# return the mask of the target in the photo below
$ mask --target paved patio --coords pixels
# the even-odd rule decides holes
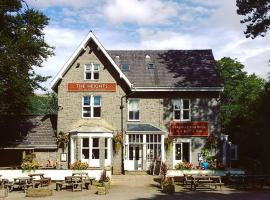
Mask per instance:
[[[43,199],[47,200],[54,199],[60,200],[71,199],[81,200],[79,199],[104,200],[165,200],[176,199],[187,200],[191,199],[202,200],[213,200],[218,199],[227,200],[240,200],[244,199],[261,200],[266,200],[270,199],[270,191],[238,191],[233,189],[225,188],[221,191],[220,190],[212,191],[201,191],[191,192],[186,190],[181,192],[178,192],[172,195],[163,194],[158,187],[157,183],[153,181],[154,176],[142,175],[122,175],[118,176],[113,176],[113,183],[108,195],[95,195],[96,190],[94,186],[90,191],[84,190],[81,192],[76,192],[66,191],[54,192],[54,196],[50,197],[42,198],[26,198],[25,193],[21,192],[13,192],[9,193],[9,197],[7,199],[11,200],[24,199]],[[180,190],[180,187],[176,189]]]

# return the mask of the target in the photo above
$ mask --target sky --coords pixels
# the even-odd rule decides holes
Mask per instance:
[[[129,49],[151,49],[155,50],[160,49],[164,50],[171,49],[212,49],[215,59],[217,60],[223,57],[230,57],[239,61],[245,65],[245,69],[249,74],[254,73],[266,79],[267,75],[270,70],[269,62],[270,56],[270,32],[264,37],[257,37],[256,39],[246,38],[244,34],[245,26],[239,22],[243,17],[236,14],[236,0],[26,0],[30,6],[41,11],[50,18],[50,23],[44,30],[46,42],[55,48],[55,55],[44,62],[44,68],[36,69],[39,74],[54,77],[61,68],[76,49],[90,30],[92,30],[104,47],[109,50]],[[48,88],[52,79],[50,79],[43,85]]]

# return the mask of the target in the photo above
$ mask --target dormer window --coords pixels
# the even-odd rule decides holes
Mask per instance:
[[[129,65],[127,64],[122,64],[121,67],[122,72],[128,72],[129,70]]]
[[[148,65],[148,69],[155,69],[155,65],[153,63],[149,63]]]
[[[100,65],[99,64],[95,64],[91,63],[92,64],[86,64],[84,70],[85,68],[84,79],[87,80],[98,80],[99,78]]]

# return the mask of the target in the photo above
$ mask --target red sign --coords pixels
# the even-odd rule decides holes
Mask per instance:
[[[98,91],[115,92],[116,90],[116,83],[68,83],[68,91],[71,92],[88,91]]]
[[[208,122],[171,122],[170,127],[170,136],[174,137],[181,136],[208,136]]]

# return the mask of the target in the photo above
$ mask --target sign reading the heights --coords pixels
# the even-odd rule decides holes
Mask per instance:
[[[116,92],[116,83],[68,83],[68,91],[71,92],[89,91],[97,91],[112,92]]]
[[[208,136],[208,122],[171,122],[170,127],[170,136],[174,137],[181,136]]]

